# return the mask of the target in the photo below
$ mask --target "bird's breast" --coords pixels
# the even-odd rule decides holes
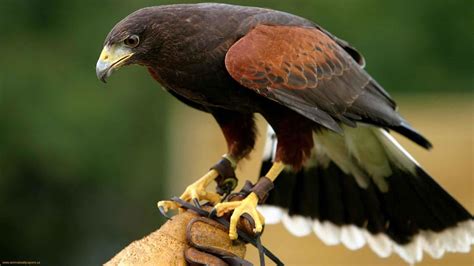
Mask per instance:
[[[242,87],[232,79],[225,69],[223,64],[221,69],[213,69],[213,71],[190,72],[180,71],[175,69],[159,68],[148,68],[152,77],[162,85],[165,89],[189,100],[204,106],[215,107],[244,112],[258,112],[258,104],[260,97],[252,91]]]

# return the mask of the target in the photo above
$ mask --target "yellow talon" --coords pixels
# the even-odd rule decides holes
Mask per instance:
[[[258,198],[256,194],[252,192],[246,198],[241,201],[234,201],[230,202],[220,203],[215,206],[217,216],[221,216],[227,212],[234,210],[230,220],[229,233],[229,237],[233,240],[238,238],[237,229],[237,224],[241,216],[245,213],[247,213],[251,216],[255,223],[255,227],[254,232],[259,234],[262,230],[264,222],[264,218],[256,209],[258,202]]]
[[[213,204],[217,204],[221,200],[221,196],[217,193],[211,192],[206,191],[207,186],[219,175],[217,171],[211,170],[198,180],[194,183],[188,186],[184,192],[180,197],[183,200],[189,202],[193,201],[194,199],[201,200],[206,200]],[[169,201],[158,201],[158,207],[162,207],[165,212],[169,211],[167,210],[177,209],[181,206],[175,202]]]

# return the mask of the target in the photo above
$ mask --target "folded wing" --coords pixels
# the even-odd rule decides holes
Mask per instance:
[[[259,25],[238,41],[230,48],[226,56],[225,65],[230,75],[242,85],[301,114],[306,117],[336,132],[342,132],[341,123],[354,127],[358,121],[396,130],[422,146],[427,147],[432,146],[429,142],[409,126],[396,111],[396,104],[377,82],[371,78],[347,50],[324,32],[317,28],[290,26],[275,26]]]

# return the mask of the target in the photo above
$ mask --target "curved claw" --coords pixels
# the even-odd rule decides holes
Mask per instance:
[[[193,198],[193,202],[196,207],[201,208],[201,205],[198,199],[197,198]]]
[[[162,206],[158,206],[159,210],[162,215],[168,219],[171,219],[171,216],[168,216],[166,210],[165,212],[165,208]]]
[[[213,207],[209,213],[209,218],[213,218],[217,216],[217,211],[215,207]]]
[[[234,210],[230,220],[229,233],[229,237],[233,240],[238,238],[237,229],[237,224],[241,216],[246,213],[252,218],[255,224],[254,233],[260,233],[263,228],[264,218],[256,209],[258,202],[258,198],[256,194],[252,192],[245,199],[241,201],[237,201],[221,203],[217,204],[214,208],[217,216],[221,216],[225,213],[229,211]]]

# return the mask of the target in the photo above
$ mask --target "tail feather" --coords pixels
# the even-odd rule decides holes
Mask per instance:
[[[319,133],[315,136],[316,148],[307,166],[297,173],[287,169],[275,180],[275,186],[261,210],[267,221],[277,222],[281,220],[294,234],[301,236],[313,231],[327,244],[332,245],[341,243],[352,250],[367,244],[380,256],[385,257],[395,252],[409,263],[420,261],[425,251],[435,258],[439,258],[446,252],[468,252],[474,241],[474,223],[472,215],[434,181],[402,147],[384,130],[373,127],[359,127],[354,129],[343,127],[345,136],[341,136],[335,133]],[[267,157],[262,166],[262,174],[270,168],[271,158]],[[382,158],[372,158],[363,155],[364,151]],[[343,145],[345,154],[341,154]]]
[[[407,123],[403,121],[400,125],[391,127],[389,128],[397,132],[411,140],[426,149],[431,149],[432,145],[430,141],[428,140],[422,135],[414,129]]]

